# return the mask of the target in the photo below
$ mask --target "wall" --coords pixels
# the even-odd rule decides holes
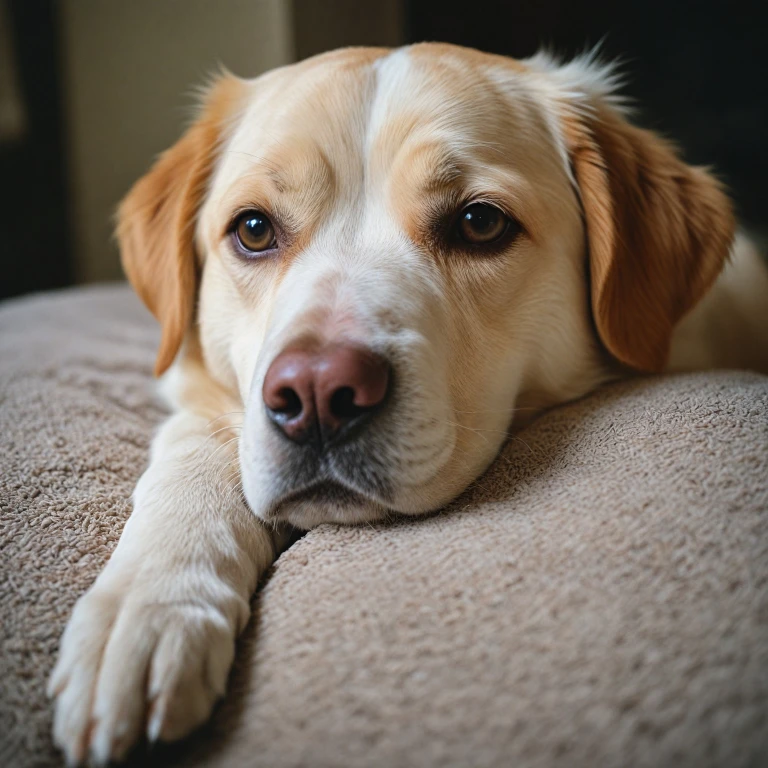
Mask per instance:
[[[74,244],[75,281],[122,279],[116,245],[112,239],[113,213],[117,202],[157,155],[177,139],[192,114],[195,88],[222,64],[240,76],[253,76],[294,59],[290,3],[281,0],[133,0],[62,0],[59,7],[64,56],[64,100]]]

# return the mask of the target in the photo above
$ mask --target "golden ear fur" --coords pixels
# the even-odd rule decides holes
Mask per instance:
[[[605,348],[620,362],[639,371],[658,372],[666,366],[674,326],[707,292],[725,264],[736,229],[731,203],[718,182],[706,170],[684,164],[670,144],[653,133],[631,125],[616,106],[617,98],[611,94],[617,84],[612,68],[597,64],[591,55],[562,66],[542,55],[530,61],[561,84],[558,113],[567,151],[583,207],[590,263],[592,308],[596,326]]]
[[[224,132],[235,111],[243,90],[243,82],[231,76],[222,76],[209,91],[199,117],[176,144],[160,156],[148,173],[135,184],[119,206],[117,232],[123,267],[130,282],[144,303],[161,324],[162,333],[154,374],[161,375],[172,363],[193,320],[199,267],[195,249],[196,221]]]

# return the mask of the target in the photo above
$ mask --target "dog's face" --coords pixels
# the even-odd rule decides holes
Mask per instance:
[[[483,73],[456,61],[437,62],[427,49],[419,55],[404,51],[385,57],[352,51],[282,71],[254,83],[246,111],[226,144],[200,216],[201,251],[206,255],[200,293],[200,329],[205,358],[227,383],[238,388],[247,406],[240,457],[244,489],[252,508],[260,515],[282,514],[296,524],[372,517],[385,508],[412,513],[434,508],[456,494],[484,469],[498,450],[521,393],[528,389],[550,400],[581,393],[594,384],[598,367],[589,321],[579,204],[540,109],[502,94]],[[266,410],[262,392],[269,368],[284,350],[309,349],[313,352],[342,344],[370,351],[388,365],[386,401],[352,437],[322,446],[286,439]],[[268,250],[251,254],[237,238],[256,214],[271,223]],[[336,493],[337,486],[355,493]]]
[[[725,258],[733,227],[727,202],[709,176],[680,162],[662,141],[629,125],[609,102],[610,76],[583,62],[559,68],[542,58],[523,63],[448,46],[424,45],[396,51],[354,49],[332,53],[246,81],[226,78],[215,85],[201,119],[133,190],[121,209],[120,233],[127,273],[164,326],[158,369],[166,369],[191,329],[210,377],[240,397],[246,409],[240,444],[240,470],[246,499],[259,518],[309,527],[325,521],[354,522],[376,519],[389,511],[416,513],[436,508],[461,492],[494,458],[515,415],[583,395],[607,377],[612,361],[643,371],[663,368],[672,327],[710,285]]]

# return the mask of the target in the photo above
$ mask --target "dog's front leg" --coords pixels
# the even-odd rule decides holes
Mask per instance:
[[[249,600],[263,571],[273,562],[278,544],[275,534],[262,525],[233,490],[238,474],[236,444],[225,431],[211,439],[210,421],[188,413],[176,414],[163,426],[153,444],[152,458],[134,493],[134,508],[112,557],[90,590],[78,602],[61,641],[60,655],[49,684],[50,695],[56,696],[54,738],[72,765],[89,757],[100,764],[123,756],[145,729],[149,739],[173,740],[183,736],[207,719],[217,698],[223,694],[235,651],[235,639],[249,619]]]

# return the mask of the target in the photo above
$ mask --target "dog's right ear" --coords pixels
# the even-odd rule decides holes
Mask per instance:
[[[660,372],[666,366],[675,325],[704,297],[726,262],[734,236],[735,224],[731,203],[716,178],[705,169],[685,164],[670,144],[654,134],[634,126],[610,108],[597,106],[589,116],[575,116],[563,122],[574,175],[580,191],[589,248],[593,315],[603,343],[615,358],[638,371]]]
[[[245,87],[242,81],[226,74],[217,80],[207,93],[200,115],[177,143],[161,155],[147,174],[135,184],[119,206],[117,217],[117,233],[124,271],[136,292],[161,325],[162,335],[155,366],[155,375],[161,375],[172,363],[193,320],[197,286],[199,263],[195,250],[196,221],[223,136],[238,110]]]
[[[632,125],[616,103],[616,79],[611,65],[603,65],[591,54],[562,65],[544,53],[528,62],[531,67],[547,74],[554,107],[568,160],[582,205],[589,256],[593,318],[603,344],[615,359],[638,372],[661,372],[667,363],[674,328],[708,291],[727,260],[736,229],[731,203],[720,184],[706,169],[686,165],[671,144],[651,132]]]

